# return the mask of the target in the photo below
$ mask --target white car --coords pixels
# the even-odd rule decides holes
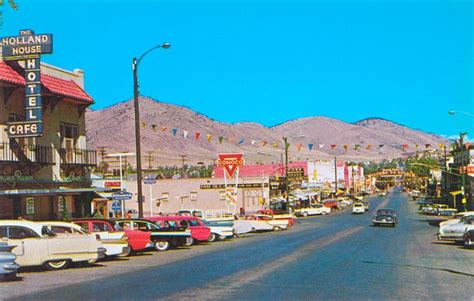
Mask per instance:
[[[56,221],[44,221],[39,223],[47,227],[51,231],[59,236],[64,236],[75,237],[79,240],[83,240],[83,243],[88,244],[95,245],[98,251],[99,256],[98,259],[105,258],[106,251],[99,236],[89,233],[84,230],[78,225],[66,222]]]
[[[463,240],[463,236],[465,232],[474,229],[474,217],[470,216],[463,216],[459,222],[451,224],[440,226],[438,231],[437,236],[439,240],[455,240],[459,241]]]
[[[254,215],[246,216],[245,219],[249,221],[255,229],[257,231],[278,231],[283,230],[288,228],[289,220],[282,219],[284,220],[273,219],[272,216],[260,214],[256,214]]]
[[[230,238],[234,236],[234,231],[233,227],[227,226],[217,226],[204,222],[204,225],[210,228],[210,232],[211,232],[208,240],[209,242],[213,242],[217,240],[221,240],[220,241]]]
[[[352,213],[355,214],[363,214],[365,212],[365,208],[363,203],[354,203],[352,207]]]
[[[467,212],[462,212],[458,213],[450,219],[442,222],[438,225],[441,226],[445,226],[453,224],[458,223],[462,217],[467,216],[474,216],[474,211],[465,211]]]
[[[66,268],[72,262],[86,262],[93,263],[99,258],[99,254],[97,244],[92,242],[88,239],[83,240],[73,237],[62,235],[56,235],[45,226],[39,223],[23,220],[0,220],[0,238],[6,239],[6,242],[11,246],[17,246],[11,252],[17,256],[16,261],[21,267],[42,265],[46,268],[52,270],[57,270]]]
[[[239,235],[252,232],[256,232],[256,229],[252,221],[241,219],[236,219],[235,221],[234,219],[233,232],[238,235]]]
[[[305,217],[313,215],[325,215],[330,213],[331,212],[331,208],[323,206],[322,204],[316,204],[309,207],[306,207],[296,210],[295,213],[297,216],[303,216]]]

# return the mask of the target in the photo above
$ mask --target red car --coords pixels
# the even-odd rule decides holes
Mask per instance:
[[[201,220],[197,217],[183,216],[156,216],[152,217],[148,217],[147,219],[153,222],[161,227],[172,228],[187,228],[191,230],[191,237],[188,238],[186,244],[188,246],[193,244],[197,241],[207,241],[209,238],[211,232],[209,227],[205,226]]]
[[[128,243],[131,251],[139,251],[147,249],[153,247],[153,243],[151,241],[151,237],[149,232],[145,232],[138,230],[132,230],[122,229],[115,221],[107,219],[76,219],[71,222],[80,225],[84,229],[91,233],[104,232],[109,232],[124,231],[128,239]]]

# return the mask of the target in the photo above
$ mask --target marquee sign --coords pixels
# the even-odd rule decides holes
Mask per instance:
[[[32,30],[21,30],[19,36],[7,37],[2,38],[2,57],[4,61],[14,60],[15,61],[25,61],[25,121],[13,122],[9,122],[7,130],[9,138],[40,137],[43,131],[42,118],[41,78],[40,65],[40,54],[47,54],[52,53],[52,34],[43,34],[35,35]]]
[[[239,166],[243,165],[245,162],[243,156],[243,154],[218,154],[217,166],[222,166],[229,176],[229,177],[233,177],[234,173],[235,173]]]

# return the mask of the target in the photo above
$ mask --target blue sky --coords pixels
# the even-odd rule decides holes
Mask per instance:
[[[15,0],[20,9],[16,12],[4,5],[1,36],[16,35],[20,29],[32,29],[39,33],[54,33],[54,54],[43,56],[43,61],[68,69],[80,68],[85,70],[86,90],[97,101],[93,108],[97,109],[131,98],[133,94],[131,60],[153,46],[165,42],[173,44],[170,50],[159,49],[151,53],[143,60],[139,70],[141,94],[169,103],[183,105],[217,120],[227,122],[254,121],[269,126],[300,117],[315,116],[329,116],[351,122],[370,117],[382,117],[411,127],[438,134],[451,135],[461,131],[474,132],[474,120],[462,114],[447,116],[448,109],[474,113],[473,86],[473,1],[346,0],[306,1],[298,0],[162,1],[126,0],[87,1]]]

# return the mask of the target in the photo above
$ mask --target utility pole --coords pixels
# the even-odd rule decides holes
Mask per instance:
[[[334,197],[336,197],[338,188],[338,184],[337,171],[337,158],[335,155],[334,160],[334,166],[335,172],[334,176],[335,180]]]
[[[288,140],[287,137],[283,137],[284,144],[285,148],[285,183],[286,201],[286,210],[288,214],[290,214],[289,195],[288,173],[288,150],[289,146],[287,140]]]
[[[152,154],[155,152],[153,151],[146,151],[147,155],[144,156],[144,159],[148,161],[148,169],[152,169],[151,162],[155,161],[154,160],[154,158]]]
[[[184,162],[188,160],[186,160],[187,155],[179,155],[181,158],[182,165],[182,169],[181,178],[184,178],[184,172],[185,174],[184,166]]]

